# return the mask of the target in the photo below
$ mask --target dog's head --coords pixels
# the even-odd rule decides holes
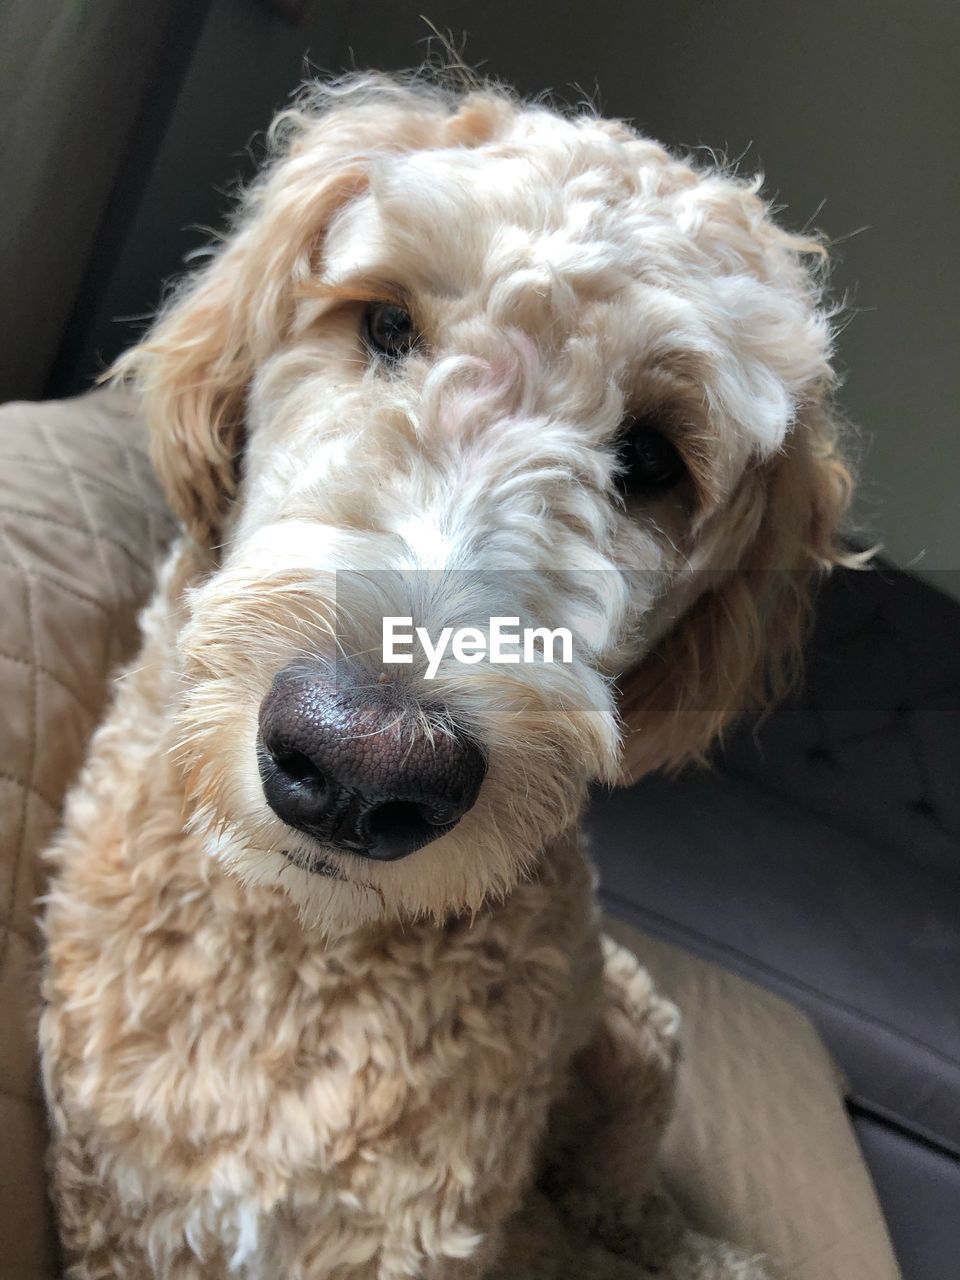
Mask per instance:
[[[566,117],[491,89],[458,96],[370,77],[316,90],[273,128],[276,157],[248,195],[233,233],[118,368],[138,381],[153,434],[155,464],[189,536],[207,551],[207,568],[187,593],[179,653],[183,664],[182,753],[194,823],[244,878],[279,883],[316,916],[339,921],[470,909],[514,884],[553,836],[575,820],[589,780],[625,778],[699,756],[730,717],[779,688],[797,655],[810,577],[839,558],[834,535],[849,489],[829,412],[831,332],[809,264],[819,245],[779,229],[753,184],[677,158],[618,122]],[[477,661],[494,615],[573,633],[571,661],[546,662],[542,638],[517,662]],[[407,617],[437,644],[444,626],[476,628],[433,666],[413,643],[408,664],[383,664],[383,617]]]

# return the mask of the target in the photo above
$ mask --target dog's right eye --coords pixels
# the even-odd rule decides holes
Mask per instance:
[[[416,346],[419,338],[410,314],[397,304],[386,302],[373,302],[365,308],[360,334],[368,348],[385,359],[395,361],[402,359]]]
[[[683,459],[676,447],[654,421],[629,418],[618,448],[620,466],[618,480],[621,491],[625,496],[634,497],[665,491],[677,485],[687,473]]]

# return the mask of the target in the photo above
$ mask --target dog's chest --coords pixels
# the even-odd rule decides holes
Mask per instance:
[[[288,1263],[301,1247],[316,1249],[324,1274],[354,1274],[337,1260],[374,1243],[396,1251],[400,1276],[425,1237],[456,1258],[469,1254],[481,1203],[500,1190],[505,1204],[524,1181],[567,1048],[577,953],[585,932],[587,884],[574,844],[548,863],[550,874],[519,887],[497,908],[448,925],[383,925],[329,943],[303,930],[291,904],[276,890],[244,888],[183,833],[177,805],[117,804],[111,738],[72,801],[55,858],[45,925],[47,956],[41,1036],[48,1090],[60,1143],[61,1213],[102,1221],[109,1199],[116,1238],[141,1249],[142,1226],[162,1211],[168,1245],[224,1260],[208,1273],[255,1278],[295,1272]]]
[[[455,1159],[468,1181],[486,1114],[509,1112],[511,1094],[519,1101],[548,1092],[569,981],[569,963],[539,885],[524,886],[511,905],[468,923],[373,930],[327,945],[308,935],[272,895],[252,895],[219,874],[189,877],[182,861],[164,885],[149,882],[147,869],[106,893],[91,917],[90,903],[76,905],[70,929],[62,918],[53,949],[55,966],[70,995],[52,1012],[60,1039],[60,1087],[70,1111],[79,1107],[97,1145],[151,1195],[188,1187],[266,1209],[295,1200],[315,1204],[348,1195],[389,1213],[393,1167],[436,1171]]]

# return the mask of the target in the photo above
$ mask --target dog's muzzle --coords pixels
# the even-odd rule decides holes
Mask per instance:
[[[280,820],[324,843],[359,856],[385,861],[403,858],[449,831],[474,804],[486,771],[485,756],[474,743],[445,724],[434,727],[394,685],[331,678],[327,672],[305,672],[302,664],[280,671],[260,707],[258,757],[264,796]]]

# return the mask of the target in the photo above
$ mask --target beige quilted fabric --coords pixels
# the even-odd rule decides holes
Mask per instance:
[[[35,1000],[34,899],[38,886],[36,856],[55,826],[62,798],[105,703],[111,669],[136,649],[135,611],[149,591],[153,567],[173,530],[145,455],[143,433],[117,392],[100,392],[70,402],[0,406],[0,1135],[0,1280],[50,1280],[57,1274],[43,1180],[43,1126],[33,1046]],[[819,1038],[803,1017],[777,999],[674,948],[613,922],[609,931],[637,952],[685,1013],[687,1063],[668,1154],[670,1183],[695,1224],[778,1259],[785,1280],[893,1280],[897,1273],[871,1185],[844,1113],[839,1085]]]
[[[844,1108],[841,1080],[814,1027],[792,1006],[740,978],[616,921],[607,921],[608,933],[643,959],[659,989],[675,1001],[682,1011],[684,1053],[677,1110],[665,1150],[668,1184],[692,1226],[770,1256],[784,1280],[895,1280],[900,1276],[874,1189]]]
[[[38,888],[36,855],[54,831],[64,790],[82,762],[85,745],[104,708],[110,670],[133,654],[137,640],[135,612],[150,590],[154,564],[173,529],[145,454],[144,434],[117,393],[107,391],[63,403],[5,405],[0,410],[0,1027],[0,1280],[30,1280],[53,1273],[42,1173],[43,1131],[34,1057],[35,977],[34,902]]]

